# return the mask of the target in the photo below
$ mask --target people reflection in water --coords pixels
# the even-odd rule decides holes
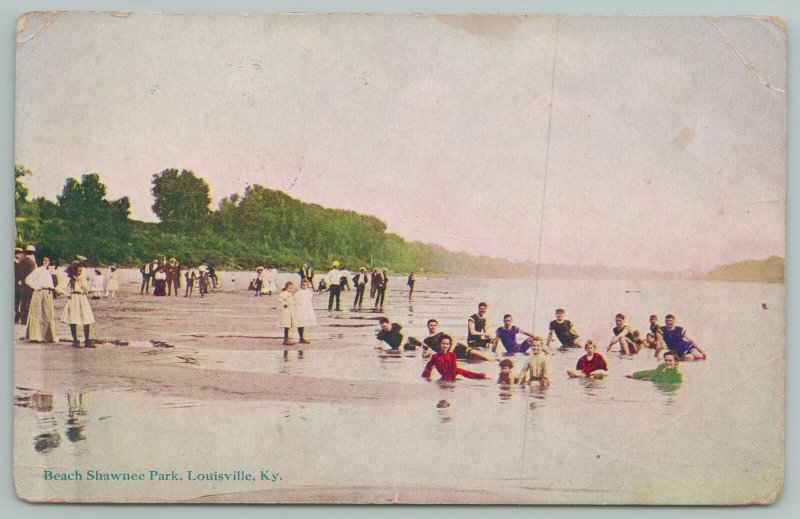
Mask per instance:
[[[284,350],[283,353],[283,360],[288,362],[289,358],[289,354],[290,350]],[[304,351],[302,350],[297,350],[297,359],[303,360],[304,356]]]
[[[83,417],[87,415],[88,411],[88,393],[67,392],[67,403],[68,407],[66,435],[67,439],[74,443],[86,439],[85,430],[86,421]]]
[[[37,415],[38,428],[41,432],[34,437],[34,451],[42,453],[47,453],[61,446],[62,437],[58,430],[58,421],[55,414],[55,397],[51,394],[36,393],[31,396],[31,407],[41,414]],[[88,412],[88,393],[70,391],[66,395],[67,406],[66,425],[64,436],[71,442],[75,443],[86,439],[86,416]]]
[[[49,452],[58,447],[61,442],[61,437],[57,429],[57,422],[53,413],[55,400],[53,394],[47,394],[37,393],[31,396],[31,403],[33,408],[36,412],[41,414],[37,415],[37,420],[39,428],[42,432],[34,437],[34,448],[36,452],[45,453]]]

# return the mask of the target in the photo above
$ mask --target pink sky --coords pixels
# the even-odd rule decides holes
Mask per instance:
[[[18,36],[16,160],[35,172],[26,182],[33,196],[56,197],[67,178],[98,171],[112,198],[131,197],[133,218],[153,221],[150,176],[168,167],[192,169],[210,184],[214,201],[258,183],[309,202],[376,215],[405,239],[439,243],[447,248],[520,260],[540,258],[546,263],[707,270],[721,263],[784,254],[785,174],[785,53],[783,32],[770,21],[744,18],[499,16],[495,17],[318,15],[134,15],[125,17],[79,14],[30,16]]]

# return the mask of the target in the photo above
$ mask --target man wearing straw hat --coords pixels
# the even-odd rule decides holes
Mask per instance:
[[[333,261],[331,268],[327,275],[327,281],[329,289],[329,299],[328,310],[332,311],[334,299],[336,303],[336,311],[340,311],[340,282],[342,274],[338,268],[341,263],[338,261]]]

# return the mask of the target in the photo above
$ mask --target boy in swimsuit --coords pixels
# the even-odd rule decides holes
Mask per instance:
[[[524,353],[530,348],[534,339],[540,339],[532,333],[512,325],[513,318],[510,314],[506,314],[503,318],[504,325],[496,329],[496,336],[504,346],[507,354]],[[526,340],[518,344],[516,338],[518,334],[522,334],[528,336]]]
[[[542,353],[542,339],[538,337],[531,338],[531,354],[526,361],[516,380],[517,383],[522,384],[531,383],[535,381],[539,381],[541,387],[549,387],[549,373],[547,361]]]
[[[553,336],[554,335],[559,339],[562,348],[570,347],[581,348],[579,333],[574,328],[574,324],[570,321],[564,319],[565,311],[562,307],[555,310],[556,319],[550,322],[548,335],[546,339],[545,346],[548,350]]]
[[[390,351],[399,351],[399,347],[404,343],[405,335],[400,324],[396,323],[390,323],[389,319],[385,317],[379,318],[380,330],[377,334],[377,342],[375,346],[376,349],[383,349],[386,345]]]
[[[666,326],[661,328],[662,336],[667,348],[677,354],[679,358],[686,361],[695,360],[701,360],[706,358],[706,354],[686,332],[683,328],[675,325],[675,316],[669,313],[665,318]]]
[[[428,319],[427,326],[429,336],[424,339],[421,344],[422,348],[422,359],[428,359],[434,353],[439,353],[438,341],[443,334],[443,332],[438,331],[438,321],[435,319]],[[491,360],[487,356],[480,352],[461,343],[456,343],[453,350],[458,359]],[[409,337],[408,342],[414,345],[421,345],[414,337]]]
[[[613,337],[607,348],[607,352],[610,351],[614,344],[619,343],[621,352],[623,354],[631,354],[638,353],[639,349],[639,346],[632,330],[625,323],[625,315],[619,312],[615,317],[615,326],[612,331]]]
[[[493,338],[487,333],[488,323],[485,316],[488,305],[484,302],[480,302],[478,306],[478,313],[471,315],[468,319],[468,324],[467,345],[473,348],[486,348],[492,345],[494,351],[497,343],[493,343]]]

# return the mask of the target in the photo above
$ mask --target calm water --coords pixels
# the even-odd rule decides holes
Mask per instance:
[[[104,391],[36,396],[37,388],[16,389],[15,455],[19,474],[37,475],[44,465],[57,470],[147,471],[268,471],[282,474],[278,482],[164,482],[83,484],[75,495],[81,499],[103,500],[112,495],[129,500],[189,499],[211,494],[255,491],[307,487],[396,487],[401,501],[404,487],[462,490],[469,499],[550,503],[656,502],[739,502],[768,497],[782,479],[783,457],[784,302],[782,285],[691,282],[541,280],[519,280],[469,280],[419,279],[412,302],[408,300],[404,279],[397,278],[387,296],[386,315],[422,339],[426,320],[435,316],[443,329],[464,340],[467,318],[481,301],[488,301],[490,325],[498,326],[504,313],[514,314],[515,324],[544,336],[555,307],[564,306],[584,338],[595,338],[604,350],[611,336],[614,313],[627,313],[629,324],[644,331],[649,313],[672,313],[709,354],[709,361],[680,364],[685,382],[679,387],[666,388],[624,378],[625,373],[657,366],[649,352],[622,359],[617,353],[605,354],[612,374],[603,381],[568,380],[564,372],[573,366],[583,351],[554,352],[548,359],[553,379],[551,388],[500,387],[494,383],[498,372],[497,362],[471,363],[469,369],[486,372],[490,378],[444,384],[420,379],[424,362],[416,352],[390,356],[373,349],[377,313],[327,313],[325,296],[315,298],[320,327],[309,331],[309,337],[334,329],[340,349],[326,349],[325,340],[317,341],[299,359],[297,352],[203,350],[197,356],[198,377],[210,370],[241,371],[356,381],[379,381],[395,387],[401,400],[312,402],[272,401],[191,400],[120,391]],[[343,307],[353,302],[350,292],[343,294]],[[41,481],[41,495],[48,495],[47,482]]]

